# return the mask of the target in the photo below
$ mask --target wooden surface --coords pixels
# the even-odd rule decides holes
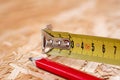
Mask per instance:
[[[36,68],[28,59],[30,57],[43,56],[47,56],[42,54],[41,53],[41,33],[40,29],[45,28],[45,25],[50,24],[54,25],[53,26],[53,30],[60,31],[65,31],[75,33],[92,35],[108,37],[116,38],[120,39],[120,1],[118,0],[71,0],[67,1],[63,0],[52,0],[54,1],[48,0],[0,0],[0,79],[3,80],[64,80],[64,79],[52,74]],[[79,70],[81,70],[96,76],[99,77],[103,78],[107,80],[120,80],[120,66],[117,66],[106,64],[92,62],[61,57],[50,56],[49,58],[53,60],[64,64]]]

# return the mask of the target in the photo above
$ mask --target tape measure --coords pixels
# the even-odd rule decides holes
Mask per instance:
[[[53,31],[47,28],[42,30],[43,40],[43,45],[42,43],[43,49],[42,47],[43,53],[45,53],[49,55],[63,56],[68,57],[84,60],[99,62],[111,64],[115,65],[119,65],[120,67],[120,40],[116,39],[102,37],[92,36],[76,34],[74,34],[66,32],[61,32]]]

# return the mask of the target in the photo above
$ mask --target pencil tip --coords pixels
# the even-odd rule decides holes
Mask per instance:
[[[30,57],[29,60],[32,61],[33,61],[32,57]]]

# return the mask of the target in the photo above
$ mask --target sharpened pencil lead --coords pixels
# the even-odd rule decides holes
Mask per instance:
[[[32,57],[30,57],[29,60],[32,61],[33,61]]]

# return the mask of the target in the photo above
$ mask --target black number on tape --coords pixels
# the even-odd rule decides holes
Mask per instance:
[[[94,43],[93,42],[92,45],[92,53],[95,49]]]
[[[112,46],[114,47],[114,54],[116,54],[117,47],[116,46]]]
[[[84,43],[82,41],[81,46],[81,48],[84,49]]]
[[[102,52],[105,53],[105,45],[103,43],[102,48]]]

